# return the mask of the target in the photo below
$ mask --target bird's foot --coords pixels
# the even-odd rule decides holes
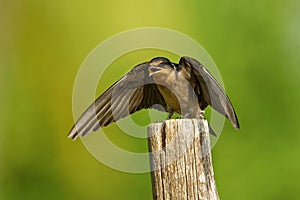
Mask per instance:
[[[169,112],[168,117],[167,119],[171,119],[173,114],[174,113],[170,113]]]
[[[205,116],[204,118],[205,111],[203,110],[201,110],[199,114],[199,118],[201,119],[205,119]]]
[[[174,112],[172,111],[174,110],[170,110],[169,112],[168,110],[168,118],[166,119],[171,119],[171,117],[172,117]]]

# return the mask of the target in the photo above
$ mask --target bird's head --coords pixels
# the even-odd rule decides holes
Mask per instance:
[[[149,76],[153,76],[160,75],[160,76],[165,74],[165,75],[169,74],[174,70],[174,66],[173,65],[167,58],[161,57],[156,57],[151,60],[149,64],[150,64],[150,67],[148,68],[149,74]]]

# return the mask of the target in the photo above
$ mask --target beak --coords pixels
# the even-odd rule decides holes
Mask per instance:
[[[151,66],[148,68],[149,74],[149,76],[151,76],[155,73],[159,72],[162,68],[160,67],[155,66]]]

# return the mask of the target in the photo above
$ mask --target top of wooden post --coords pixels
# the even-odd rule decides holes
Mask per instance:
[[[210,142],[208,125],[206,120],[202,119],[173,119],[163,122],[166,124],[160,123],[155,123],[150,125],[148,129],[148,146],[149,146],[152,182],[153,194],[154,199],[209,199],[214,200],[219,199],[215,183],[210,150]]]

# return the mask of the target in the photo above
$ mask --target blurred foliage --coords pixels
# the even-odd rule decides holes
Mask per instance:
[[[241,131],[235,131],[227,121],[221,137],[213,150],[215,175],[221,199],[299,199],[298,190],[300,186],[299,158],[300,152],[300,126],[298,113],[300,109],[299,77],[300,73],[300,2],[296,0],[209,1],[157,1],[87,1],[83,2],[66,0],[57,1],[17,0],[13,1],[1,0],[0,5],[0,99],[1,103],[0,122],[0,199],[10,200],[19,199],[151,199],[150,174],[129,174],[116,171],[101,164],[88,153],[79,140],[74,142],[65,138],[73,122],[72,111],[72,90],[75,77],[81,63],[87,55],[98,43],[119,32],[140,27],[152,26],[170,28],[186,34],[204,46],[216,63],[222,75],[228,93],[234,104],[241,123]],[[116,130],[109,135],[121,146],[133,145],[129,150],[134,149],[147,149],[145,141],[137,141],[117,140],[113,135],[122,135]],[[113,78],[109,77],[108,86],[131,68],[124,63],[125,69]],[[139,56],[139,61],[151,58],[151,53],[144,58]]]

